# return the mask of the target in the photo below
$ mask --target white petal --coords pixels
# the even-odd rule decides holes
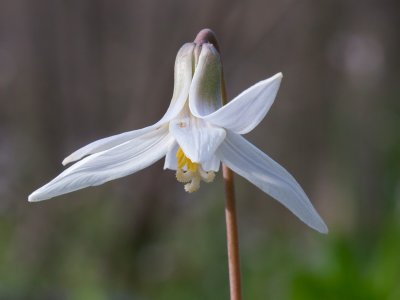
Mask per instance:
[[[176,154],[179,148],[179,145],[175,142],[171,144],[168,150],[165,158],[164,169],[177,170],[177,161]]]
[[[204,171],[211,171],[218,172],[220,167],[220,160],[215,154],[212,158],[207,161],[203,162],[201,166]]]
[[[174,119],[170,123],[170,131],[185,154],[192,162],[202,163],[210,160],[225,137],[225,130],[208,124],[202,120],[191,116],[187,116]]]
[[[158,123],[162,122],[167,122],[177,116],[182,109],[188,98],[193,75],[194,59],[193,53],[195,48],[195,43],[187,43],[182,46],[177,55],[175,63],[174,82],[174,88],[171,103],[167,111],[163,117]]]
[[[64,165],[79,160],[85,156],[106,150],[138,137],[140,135],[149,132],[166,123],[178,115],[178,114],[182,109],[188,97],[192,77],[193,61],[193,52],[196,45],[192,43],[187,43],[180,48],[175,63],[174,88],[173,96],[169,108],[162,118],[156,124],[137,130],[127,132],[101,139],[91,143],[77,150],[63,160],[62,164]]]
[[[179,144],[175,142],[169,147],[165,158],[164,169],[177,170],[177,161],[176,154],[179,148]],[[220,163],[220,159],[214,155],[209,160],[204,162],[201,164],[201,168],[205,171],[212,171],[217,172],[219,171]],[[186,167],[183,168],[186,169]]]
[[[217,151],[217,155],[228,167],[254,184],[263,191],[279,201],[310,227],[322,233],[327,233],[328,230],[325,224],[312,205],[309,199],[295,179],[281,166],[242,137],[234,133],[227,131],[227,136],[225,140]]]
[[[267,113],[273,103],[280,85],[283,74],[279,73],[271,77],[252,86],[240,94],[227,104],[218,110],[208,115],[204,115],[198,116],[217,126],[226,128],[236,133],[243,134],[250,132],[253,129],[260,123]]]
[[[219,54],[212,44],[203,44],[202,47],[197,66],[196,66],[189,94],[189,104],[191,112],[195,116],[200,116],[207,115],[215,111],[222,106],[222,66]]]
[[[79,160],[85,156],[95,153],[110,149],[118,145],[122,144],[139,136],[146,133],[150,132],[155,129],[158,124],[150,126],[140,129],[123,133],[116,135],[104,138],[93,142],[81,148],[74,152],[63,160],[62,164],[65,165],[72,162]]]
[[[165,126],[157,130],[148,133],[127,142],[105,151],[97,153],[85,158],[73,165],[47,184],[34,192],[29,197],[29,201],[38,201],[47,199],[87,187],[99,185],[108,181],[128,175],[140,170],[152,164],[164,156],[173,139],[168,133],[168,127]]]

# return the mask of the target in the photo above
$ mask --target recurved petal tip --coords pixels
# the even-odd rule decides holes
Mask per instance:
[[[302,221],[310,227],[321,233],[328,233],[328,229],[324,222],[301,187],[295,179],[281,166],[238,134],[227,131],[227,137],[218,149],[216,154],[218,158],[236,173],[242,176],[282,204],[287,208]]]
[[[191,107],[192,113],[204,119],[213,125],[225,128],[239,134],[246,134],[255,128],[264,118],[274,102],[279,89],[282,77],[282,73],[278,73],[273,76],[255,84],[241,93],[228,103],[212,113],[206,114],[208,112],[203,109],[202,111],[198,109],[193,105]],[[194,102],[194,97],[189,97],[189,101]]]

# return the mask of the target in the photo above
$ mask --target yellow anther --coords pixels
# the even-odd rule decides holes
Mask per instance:
[[[177,159],[181,158],[179,157],[184,157],[185,156],[182,149],[181,150],[180,146],[176,154]]]
[[[186,157],[183,152],[181,148],[179,148],[176,154],[177,161],[178,167],[179,169],[183,168],[186,164]]]
[[[200,181],[211,182],[214,180],[215,176],[214,172],[207,172],[203,170],[200,164],[192,162],[184,153],[180,146],[176,154],[177,162],[177,168],[176,177],[179,182],[186,183],[184,187],[187,192],[191,193],[198,190],[200,186]],[[182,170],[186,165],[186,171]]]
[[[197,163],[193,163],[188,157],[187,160],[187,165],[186,163],[188,171],[195,172],[196,172],[198,168],[198,164]]]
[[[196,172],[198,168],[198,164],[197,163],[193,163],[184,153],[180,146],[176,154],[178,168],[181,169],[186,165],[188,171]]]
[[[186,164],[186,160],[184,156],[183,156],[179,158],[178,159],[178,168],[180,168],[180,169],[184,167]]]

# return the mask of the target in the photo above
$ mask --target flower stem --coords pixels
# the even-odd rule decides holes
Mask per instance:
[[[228,262],[229,273],[230,291],[230,300],[242,300],[241,283],[240,264],[239,245],[238,228],[234,187],[234,172],[224,164],[222,164],[224,184],[225,184],[225,214],[227,238]],[[224,75],[222,73],[222,100],[224,105],[227,104],[227,96]]]
[[[239,249],[238,228],[237,224],[236,211],[234,189],[233,172],[227,166],[223,165],[223,176],[225,184],[225,212],[226,220],[227,238],[228,260],[229,273],[230,289],[230,300],[241,300],[241,279],[240,272]]]
[[[226,225],[227,239],[228,261],[229,274],[230,292],[230,300],[242,300],[241,289],[240,262],[239,259],[239,248],[238,229],[236,213],[234,187],[234,174],[228,167],[223,164],[222,168],[223,170],[223,175],[225,186],[225,211]],[[194,42],[198,44],[209,43],[213,44],[221,56],[220,49],[215,35],[213,31],[209,29],[202,29],[197,35]],[[224,105],[227,104],[227,99],[224,75],[222,74],[221,82],[222,88],[222,100]]]
[[[230,291],[230,300],[242,300],[241,285],[240,263],[239,254],[239,244],[238,229],[234,188],[234,175],[233,171],[223,164],[222,166],[223,172],[223,176],[225,187],[225,214],[226,224],[227,240],[228,260]],[[227,104],[226,86],[225,85],[224,75],[222,75],[222,95],[223,105]]]

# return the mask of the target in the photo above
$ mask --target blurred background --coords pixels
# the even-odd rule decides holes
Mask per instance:
[[[228,299],[228,285],[223,190],[220,174],[213,184],[203,184],[198,193],[186,194],[172,171],[163,171],[161,161],[137,174],[40,203],[27,203],[27,195],[63,171],[61,160],[78,148],[99,138],[150,125],[161,117],[169,104],[173,87],[173,69],[176,53],[183,43],[192,41],[199,30],[205,27],[212,28],[218,36],[223,56],[228,92],[231,98],[249,86],[278,72],[283,72],[284,78],[275,103],[264,121],[247,138],[284,166],[297,178],[328,225],[331,233],[322,235],[310,229],[274,200],[240,177],[236,178],[244,299],[400,299],[400,55],[400,8],[397,1],[298,0],[198,1],[168,0],[116,1],[0,0],[0,299],[11,300],[30,299],[94,299]]]

